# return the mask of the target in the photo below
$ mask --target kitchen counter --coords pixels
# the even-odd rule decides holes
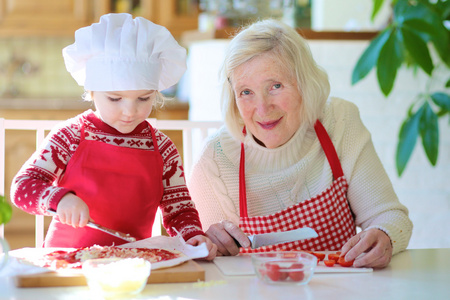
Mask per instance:
[[[369,273],[326,273],[315,274],[309,284],[305,286],[275,286],[264,284],[257,279],[255,275],[235,276],[224,276],[214,263],[201,261],[200,265],[206,270],[206,282],[184,283],[148,284],[142,293],[134,299],[159,299],[163,300],[176,299],[282,299],[359,299],[447,299],[450,294],[450,247],[442,249],[411,249],[395,255],[387,268]],[[15,288],[12,279],[0,278],[1,299],[19,299],[23,300],[32,299],[90,299],[88,287],[32,288]]]
[[[59,98],[61,99],[53,98],[0,98],[0,110],[84,110],[91,107],[91,102],[84,101],[81,97],[77,98]]]

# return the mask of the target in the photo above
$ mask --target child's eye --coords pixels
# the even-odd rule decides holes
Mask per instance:
[[[141,101],[148,101],[150,98],[150,96],[146,97],[139,97],[138,99]]]
[[[118,97],[119,98],[108,97],[108,100],[115,102],[120,100],[122,98]]]

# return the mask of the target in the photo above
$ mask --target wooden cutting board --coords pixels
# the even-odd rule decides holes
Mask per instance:
[[[81,270],[60,270],[62,271],[42,273],[29,275],[19,275],[15,277],[15,285],[18,287],[45,287],[78,286],[87,285],[85,278],[81,272]],[[191,260],[180,265],[164,269],[152,270],[147,283],[165,283],[188,282],[205,281],[205,271],[199,264]]]

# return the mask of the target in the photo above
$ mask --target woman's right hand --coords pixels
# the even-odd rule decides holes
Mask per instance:
[[[247,236],[238,226],[228,220],[224,220],[218,223],[211,225],[209,229],[205,232],[206,236],[215,244],[217,245],[217,256],[233,256],[239,254],[239,248],[235,241],[236,239],[242,247],[250,247],[250,241]]]
[[[90,219],[89,213],[89,209],[86,203],[82,199],[75,195],[71,193],[67,193],[60,201],[57,207],[57,214],[61,223],[72,226],[74,228],[87,226],[86,225]]]

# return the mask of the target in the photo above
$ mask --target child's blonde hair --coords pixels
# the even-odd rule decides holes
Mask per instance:
[[[171,99],[167,97],[159,91],[155,91],[155,97],[153,102],[153,106],[156,108],[162,108],[164,105],[166,101],[170,101]],[[85,101],[93,101],[93,94],[92,96],[93,91],[89,91],[85,90],[82,96],[82,99]]]

